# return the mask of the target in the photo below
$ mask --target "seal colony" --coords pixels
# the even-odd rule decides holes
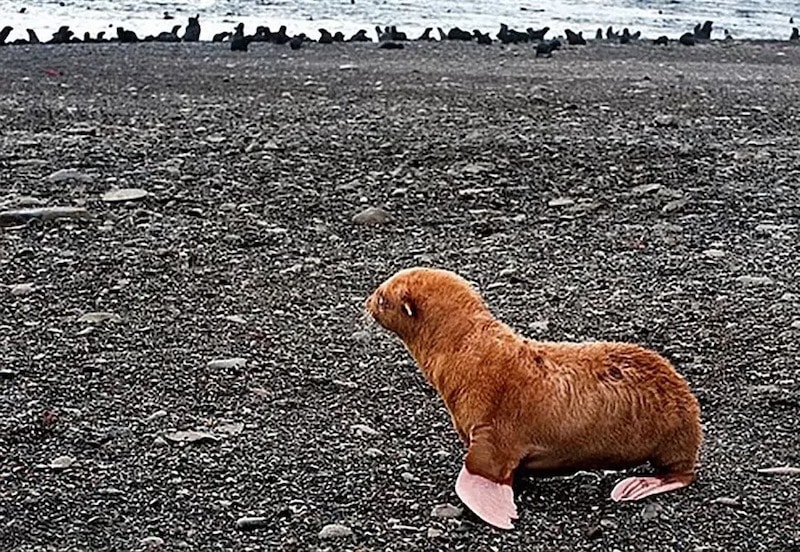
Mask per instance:
[[[461,276],[446,270],[419,267],[401,270],[378,286],[366,301],[365,308],[376,322],[400,338],[430,384],[437,390],[450,414],[455,429],[468,451],[455,485],[457,496],[479,517],[498,528],[511,529],[517,516],[512,483],[518,470],[542,474],[590,469],[626,469],[649,463],[658,473],[649,477],[629,477],[617,483],[610,495],[614,501],[637,500],[690,485],[696,478],[696,466],[702,438],[699,405],[687,382],[660,354],[634,344],[605,342],[583,343],[540,342],[524,338],[495,318],[478,292]]]
[[[535,43],[537,57],[543,55],[548,57],[565,42],[572,46],[587,46],[588,42],[581,32],[565,29],[564,35],[549,39],[545,38],[551,28],[546,26],[538,30],[530,27],[523,31],[512,29],[502,22],[495,38],[477,29],[467,31],[455,26],[446,32],[441,27],[437,27],[439,41],[474,42],[480,45],[492,45],[496,40],[505,45],[510,44]],[[317,29],[321,36],[316,41],[302,33],[289,37],[285,24],[275,33],[268,26],[258,25],[254,34],[244,35],[244,23],[238,23],[232,32],[217,33],[212,38],[211,42],[228,42],[232,51],[246,52],[251,42],[266,42],[281,45],[289,44],[291,49],[298,50],[304,42],[316,42],[326,44],[373,41],[364,28],[348,38],[341,32],[332,33],[324,28]],[[99,43],[178,42],[199,42],[201,33],[200,14],[190,17],[183,36],[179,35],[180,25],[173,25],[171,30],[141,38],[132,30],[117,26],[115,37],[106,38],[104,31],[93,37],[87,32],[79,39],[67,25],[60,27],[45,44]],[[401,43],[409,41],[424,42],[437,41],[431,35],[433,28],[428,28],[417,38],[411,39],[394,25],[383,27],[375,26],[376,39],[381,49],[402,49]],[[713,21],[705,21],[702,25],[698,23],[692,31],[683,34],[674,41],[685,46],[693,46],[698,43],[712,41]],[[616,43],[623,45],[642,40],[641,31],[632,33],[625,27],[621,33],[608,26],[604,34],[603,29],[597,29],[594,40]],[[41,42],[33,29],[25,29],[29,38],[18,38],[10,42],[6,42],[14,28],[5,25],[0,31],[0,45],[19,45],[40,44]],[[672,40],[665,35],[652,40],[653,45],[668,45]],[[797,27],[792,27],[788,41],[795,42],[800,41]],[[723,40],[728,41],[734,39],[727,29]],[[164,20],[171,20],[175,18],[165,12]]]

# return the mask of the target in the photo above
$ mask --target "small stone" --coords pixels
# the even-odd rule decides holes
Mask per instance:
[[[358,66],[357,66],[353,64],[344,64],[339,66],[339,70],[342,71],[353,71],[358,69]]]
[[[666,128],[667,127],[678,127],[678,119],[673,115],[666,115],[661,115],[657,116],[654,120],[654,124],[658,127]]]
[[[586,532],[587,539],[593,540],[602,537],[603,527],[599,525],[595,525],[588,528]]]
[[[0,380],[6,380],[11,379],[17,375],[17,373],[10,369],[5,368],[1,368],[3,369],[0,369]]]
[[[63,470],[67,469],[73,465],[77,460],[73,457],[68,455],[64,455],[53,459],[49,465],[50,468],[54,470]]]
[[[160,437],[156,437],[153,441],[153,446],[160,447],[164,447],[169,445],[169,443],[163,438],[159,436]]]
[[[536,321],[529,323],[528,327],[532,330],[538,332],[542,332],[547,331],[550,323],[546,320],[539,320],[541,321]]]
[[[671,201],[665,204],[661,209],[663,213],[669,213],[677,211],[688,205],[689,201],[685,198],[679,198]]]
[[[15,296],[23,296],[31,294],[34,290],[33,284],[27,283],[25,284],[18,284],[10,286],[10,293]]]
[[[756,471],[760,474],[771,475],[783,475],[800,476],[800,467],[786,466],[780,466],[782,467],[763,468]]]
[[[717,497],[710,502],[713,504],[718,504],[739,509],[743,507],[743,506],[739,500],[734,498],[728,497]]]
[[[609,529],[615,529],[618,527],[618,523],[615,520],[611,519],[605,518],[600,521],[600,525],[604,528]]]
[[[247,359],[239,357],[232,357],[234,358],[216,359],[212,360],[207,363],[207,368],[212,369],[227,369],[240,368],[245,367],[247,363]]]
[[[726,253],[722,250],[718,249],[708,249],[703,251],[703,255],[710,258],[720,258],[724,257]]]
[[[156,419],[164,417],[168,415],[167,411],[162,409],[154,412],[148,416],[145,420],[146,421],[152,421]]]
[[[324,526],[321,530],[319,534],[319,539],[332,539],[348,537],[352,535],[352,530],[344,525],[338,524],[329,524]]]
[[[382,225],[391,222],[392,218],[389,212],[379,207],[370,207],[355,215],[352,220],[353,224],[366,225]]]
[[[364,453],[365,455],[373,458],[381,456],[385,455],[384,454],[380,449],[374,448],[367,448]]]
[[[363,424],[353,424],[350,429],[360,434],[375,436],[381,434],[376,430],[367,425]]]
[[[648,503],[643,509],[641,515],[642,519],[647,521],[658,518],[664,510],[663,507],[656,503]]]
[[[436,528],[428,528],[427,533],[427,537],[430,539],[434,539],[442,536],[445,533],[441,530]]]
[[[653,183],[649,184],[643,184],[635,187],[630,191],[635,195],[642,195],[653,192],[657,191],[663,186],[660,184]]]
[[[47,221],[62,218],[86,218],[90,215],[85,208],[75,207],[43,207],[39,208],[30,208],[10,210],[0,212],[0,226],[7,226],[23,224],[33,219],[38,219],[43,221]]]
[[[129,201],[134,201],[142,199],[148,196],[150,194],[146,190],[138,188],[125,188],[119,189],[111,190],[102,195],[102,199],[104,202],[111,203],[115,203]]]
[[[747,285],[770,285],[774,282],[770,277],[764,276],[752,276],[744,275],[736,278],[737,282]]]
[[[572,198],[562,197],[560,198],[555,198],[549,201],[548,204],[549,207],[564,207],[573,205],[575,202]]]
[[[106,322],[112,322],[117,323],[122,321],[122,318],[117,314],[109,312],[89,312],[80,316],[77,321],[80,322],[92,324],[100,324]]]
[[[140,540],[140,545],[150,548],[160,547],[164,545],[164,541],[162,538],[155,536],[150,536],[144,538]]]
[[[163,438],[170,442],[195,444],[211,442],[216,442],[220,440],[218,437],[210,433],[198,431],[189,430],[187,431],[177,431],[164,434]]]
[[[236,522],[236,528],[242,531],[248,531],[267,527],[271,524],[269,518],[256,516],[246,516],[239,518]]]
[[[456,518],[461,516],[463,512],[463,509],[447,503],[434,506],[431,512],[432,517],[447,519],[451,519]]]
[[[240,422],[233,423],[223,424],[215,427],[215,431],[219,433],[223,433],[227,435],[237,435],[241,433],[244,429],[244,424]]]
[[[223,317],[225,318],[224,319],[230,322],[241,324],[243,324],[243,325],[247,323],[246,319],[243,316],[239,315],[227,315]]]
[[[89,176],[76,170],[70,169],[62,169],[50,174],[47,178],[47,180],[53,183],[61,182],[69,180],[75,180],[81,182],[91,182],[92,178]]]

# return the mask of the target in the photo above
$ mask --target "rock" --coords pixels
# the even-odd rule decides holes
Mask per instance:
[[[586,533],[587,539],[593,540],[601,537],[603,532],[602,526],[598,525],[593,525],[587,529]]]
[[[794,320],[790,325],[791,328],[794,329],[800,329],[800,320]]]
[[[671,127],[678,127],[678,119],[673,115],[667,115],[660,115],[655,118],[654,121],[655,126],[664,128]]]
[[[207,363],[207,368],[214,369],[224,369],[241,368],[245,367],[247,363],[247,359],[239,357],[231,357],[233,358],[217,359],[212,360]]]
[[[322,528],[319,534],[319,539],[331,539],[342,538],[352,536],[352,530],[344,525],[338,524],[328,524]]]
[[[447,503],[434,506],[431,512],[432,517],[447,519],[451,519],[456,518],[462,515],[463,509]]]
[[[339,66],[339,70],[342,71],[354,71],[358,69],[358,66],[357,66],[353,64],[344,64]]]
[[[247,322],[245,318],[243,316],[239,315],[227,315],[223,317],[224,319],[230,322],[241,324],[246,324]]]
[[[601,519],[600,524],[603,528],[610,529],[615,529],[618,527],[618,523],[615,520],[607,518],[603,518],[605,519]]]
[[[783,475],[800,476],[800,467],[787,466],[778,467],[766,468],[757,469],[757,473],[767,475]]]
[[[430,539],[434,539],[442,536],[445,533],[441,530],[436,528],[428,528],[427,533],[427,537]]]
[[[710,258],[720,258],[724,257],[726,253],[722,250],[718,249],[715,249],[711,248],[713,249],[708,249],[703,251],[703,255]]]
[[[742,284],[749,285],[770,285],[774,282],[770,277],[764,276],[752,276],[744,275],[736,278],[736,281]]]
[[[642,519],[646,521],[652,520],[658,518],[664,511],[663,507],[656,503],[652,502],[647,504],[643,509],[641,515]]]
[[[73,169],[62,169],[50,174],[47,178],[48,182],[56,183],[70,180],[74,180],[80,182],[90,182],[93,180],[90,176]]]
[[[548,204],[549,207],[562,207],[574,205],[575,201],[570,198],[564,197],[560,198],[556,198],[549,201]]]
[[[169,444],[165,439],[159,436],[154,439],[152,444],[154,445],[152,446],[163,447],[168,446]]]
[[[159,547],[164,545],[164,541],[162,538],[155,536],[150,536],[144,538],[140,540],[140,545],[150,548],[154,548]]]
[[[669,213],[680,210],[684,207],[690,202],[685,198],[681,198],[670,201],[663,206],[661,210],[664,213]]]
[[[392,221],[392,218],[389,212],[379,207],[370,207],[355,215],[352,220],[353,224],[366,225],[381,225],[386,224]]]
[[[366,435],[375,436],[380,434],[378,431],[364,424],[353,424],[350,429],[361,435]]]
[[[77,461],[74,457],[67,455],[57,457],[50,462],[49,467],[54,470],[63,470],[67,469],[73,465]]]
[[[215,431],[218,433],[222,433],[230,436],[241,434],[244,428],[244,424],[240,422],[234,423],[222,424],[215,427]]]
[[[47,207],[29,208],[8,210],[0,212],[0,226],[8,226],[24,224],[33,219],[38,219],[43,221],[47,221],[62,218],[71,218],[75,219],[86,218],[90,215],[85,208],[75,207],[65,207]]]
[[[129,201],[134,201],[142,199],[148,196],[150,194],[146,190],[138,188],[124,188],[120,189],[110,190],[102,195],[102,201],[109,203],[115,203]]]
[[[660,184],[652,183],[650,184],[645,184],[637,186],[631,189],[631,193],[635,195],[642,195],[653,192],[657,191],[663,186]]]
[[[539,332],[544,332],[548,330],[549,324],[548,320],[542,320],[538,321],[535,321],[528,324],[528,328],[534,331]]]
[[[80,316],[77,321],[80,322],[92,324],[98,324],[106,322],[110,322],[117,323],[122,321],[122,318],[117,314],[109,312],[89,312]]]
[[[1,370],[0,368],[0,380],[7,380],[11,379],[17,375],[17,373],[10,369],[6,368],[2,368]]]
[[[218,442],[220,439],[216,436],[207,432],[189,430],[187,431],[177,431],[164,434],[162,438],[174,443],[183,443],[196,444],[212,442]]]
[[[381,456],[385,455],[384,454],[380,449],[374,448],[369,448],[364,451],[365,455],[373,458]]]
[[[146,421],[152,421],[156,419],[164,417],[168,415],[167,411],[162,409],[154,412],[148,416],[145,420]]]
[[[17,284],[9,286],[10,293],[15,296],[23,296],[31,294],[34,290],[33,284],[27,283],[25,284]]]
[[[270,525],[270,521],[267,517],[248,516],[239,518],[236,522],[236,528],[242,531],[248,531],[267,527]]]
[[[739,509],[743,507],[742,503],[738,499],[727,497],[717,497],[710,502],[713,504],[718,504]]]

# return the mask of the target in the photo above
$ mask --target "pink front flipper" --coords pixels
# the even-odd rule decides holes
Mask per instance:
[[[619,482],[612,491],[611,498],[615,501],[629,501],[638,500],[653,495],[685,487],[688,483],[677,479],[666,477],[630,477]]]
[[[456,493],[463,503],[471,509],[475,514],[488,523],[502,529],[514,529],[511,520],[518,518],[516,507],[514,503],[514,494],[511,486],[497,483],[478,475],[470,473],[463,465],[456,482]]]

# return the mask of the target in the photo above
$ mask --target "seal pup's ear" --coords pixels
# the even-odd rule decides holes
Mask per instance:
[[[402,294],[401,303],[401,308],[404,313],[409,317],[414,317],[416,313],[416,308],[410,295],[407,291]]]

